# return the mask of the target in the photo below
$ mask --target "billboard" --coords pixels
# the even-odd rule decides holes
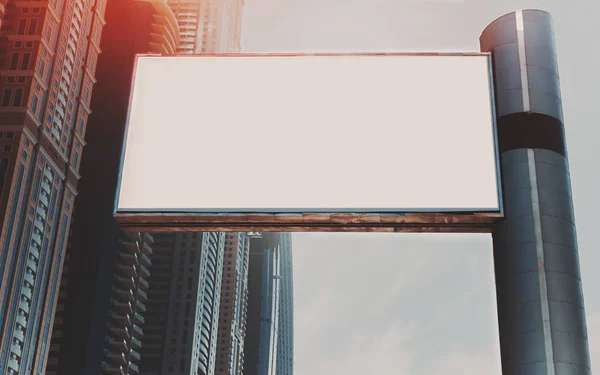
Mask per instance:
[[[378,230],[450,230],[488,226],[502,216],[490,58],[489,54],[353,54],[253,55],[137,56],[136,61],[115,213],[123,226],[165,228],[197,227],[214,230]]]

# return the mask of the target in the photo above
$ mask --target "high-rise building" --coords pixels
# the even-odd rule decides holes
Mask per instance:
[[[244,366],[243,358],[246,322],[248,291],[248,268],[250,237],[245,233],[225,233],[225,248],[223,270],[219,329],[215,375],[242,375]]]
[[[145,321],[142,347],[140,350],[141,359],[139,368],[140,374],[147,375],[160,375],[165,361],[164,353],[166,341],[165,340],[168,324],[168,318],[170,287],[173,276],[172,272],[174,259],[175,259],[173,249],[175,241],[175,234],[166,235],[158,233],[155,237],[153,248],[151,275],[149,281],[148,298],[146,302],[146,306],[147,310],[144,316]]]
[[[142,345],[141,340],[143,335],[144,315],[146,311],[145,303],[148,298],[147,291],[149,286],[147,279],[150,275],[148,269],[151,265],[151,261],[153,237],[147,233],[127,234],[123,233],[120,242],[119,257],[113,279],[110,302],[109,319],[104,341],[103,359],[101,363],[101,374],[105,375],[138,373],[140,357],[139,351]]]
[[[166,294],[162,292],[149,296],[148,303],[166,313],[166,319],[159,319],[154,313],[151,319],[146,322],[146,329],[156,333],[163,332],[162,336],[155,334],[144,338],[144,347],[141,352],[140,374],[214,375],[217,349],[217,342],[225,237],[225,233],[211,232],[195,232],[155,236],[165,239],[171,238],[172,242],[160,247],[171,250],[172,260],[162,259],[171,264],[171,268],[161,267],[162,272],[168,271],[168,276],[154,269],[150,281],[150,290],[168,287],[168,298],[164,298]],[[168,286],[163,282],[167,279],[171,279]],[[153,301],[154,296],[162,299]],[[155,364],[160,364],[160,369]]]
[[[241,34],[244,0],[167,0],[176,15],[180,30],[180,43],[177,50],[178,54],[219,53],[232,53],[239,52],[241,48]]]
[[[94,112],[89,118],[86,136],[86,150],[81,167],[80,193],[76,200],[71,244],[68,250],[68,270],[63,277],[59,307],[53,330],[48,374],[101,374],[101,366],[118,370],[122,367],[125,374],[135,372],[135,364],[139,363],[136,355],[135,340],[127,343],[115,340],[116,336],[126,334],[139,340],[144,316],[139,309],[132,310],[144,297],[147,271],[151,269],[149,260],[152,250],[149,246],[151,240],[145,236],[144,246],[136,250],[131,241],[122,235],[113,217],[113,209],[134,64],[134,56],[139,53],[174,53],[178,43],[179,33],[176,18],[165,0],[109,0],[106,9],[107,24],[103,31],[101,47],[103,52],[98,60],[97,81],[91,106]],[[128,348],[134,350],[131,355],[127,353]]]
[[[279,303],[278,331],[277,362],[277,367],[276,375],[293,375],[294,352],[293,348],[294,340],[293,288],[293,272],[292,249],[291,233],[278,233],[279,238],[280,272],[281,281]]]
[[[278,375],[280,370],[284,374],[291,374],[293,370],[293,296],[292,281],[291,238],[289,233],[263,233],[262,238],[251,239],[248,284],[249,289],[246,339],[244,353],[244,375]],[[282,364],[278,364],[281,359]]]
[[[91,112],[90,103],[104,19],[105,0],[53,0],[40,2],[8,0],[0,2],[2,17],[0,33],[0,258],[0,374],[44,374],[58,289],[79,175],[79,170],[87,119]]]

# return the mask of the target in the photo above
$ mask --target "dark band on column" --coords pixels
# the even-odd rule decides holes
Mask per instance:
[[[565,149],[564,132],[563,124],[555,118],[547,115],[535,113],[517,113],[504,116],[497,120],[498,143],[500,153],[517,149],[543,149],[555,152],[566,157]]]

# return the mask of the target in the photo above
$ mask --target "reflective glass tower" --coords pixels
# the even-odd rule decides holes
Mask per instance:
[[[291,271],[286,275],[286,270],[291,270],[291,237],[289,233],[263,233],[262,238],[252,239],[250,247],[250,258],[248,282],[249,288],[247,326],[244,359],[244,375],[278,375],[280,370],[282,374],[291,374],[293,370],[293,288]]]
[[[293,286],[293,275],[292,244],[291,233],[278,233],[279,239],[280,273],[280,286],[278,328],[278,336],[276,375],[293,375],[293,369],[294,351],[293,347],[294,341]]]

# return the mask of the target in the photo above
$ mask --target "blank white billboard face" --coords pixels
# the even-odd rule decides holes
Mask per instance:
[[[220,55],[173,57],[143,56],[137,57],[116,213],[273,212],[500,212],[497,157],[488,55],[427,55],[383,54],[379,55]]]

